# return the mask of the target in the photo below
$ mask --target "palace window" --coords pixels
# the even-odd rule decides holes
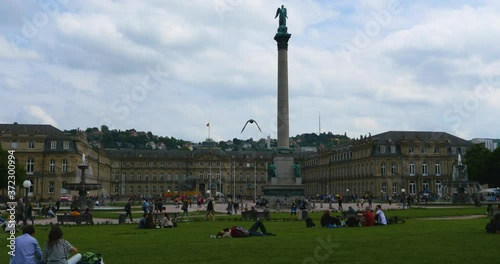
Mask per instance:
[[[434,154],[439,154],[440,149],[438,148],[440,147],[435,147],[434,150]]]
[[[439,162],[436,162],[434,167],[435,171],[435,175],[437,176],[441,176],[441,167]]]
[[[391,169],[391,173],[392,175],[396,175],[397,173],[397,167],[396,163],[392,163]]]
[[[429,182],[426,180],[425,179],[422,183],[422,190],[429,190]]]
[[[35,143],[31,141],[29,142],[28,143],[28,149],[34,149]]]
[[[415,176],[415,165],[413,161],[412,160],[409,164],[409,175],[411,176]]]
[[[451,154],[455,155],[457,151],[456,152],[456,147],[451,147]]]
[[[386,164],[384,163],[382,163],[380,168],[381,170],[381,175],[384,176],[386,175]]]
[[[55,190],[54,185],[54,181],[49,181],[48,188],[48,193],[54,193],[54,188]]]
[[[384,152],[385,154],[385,146],[379,146],[379,152],[383,154]]]
[[[51,148],[52,149],[56,149],[57,147],[57,142],[55,141],[51,141],[50,149]]]
[[[68,171],[68,162],[65,158],[62,163],[62,171],[63,173],[67,173]]]
[[[423,162],[422,165],[422,174],[423,176],[427,176],[428,174],[428,166],[426,162]]]
[[[69,150],[69,142],[68,141],[64,141],[63,144],[63,149],[67,150],[68,148]]]
[[[55,160],[50,160],[49,167],[49,173],[55,173],[56,164]]]
[[[393,193],[397,193],[398,191],[398,183],[397,182],[393,182],[392,185],[392,191]]]

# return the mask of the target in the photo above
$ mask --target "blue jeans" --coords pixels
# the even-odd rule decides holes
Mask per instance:
[[[250,237],[251,236],[263,236],[267,234],[265,226],[263,225],[262,221],[259,220],[255,222],[249,230]],[[258,232],[260,231],[256,231],[260,229],[262,231]]]

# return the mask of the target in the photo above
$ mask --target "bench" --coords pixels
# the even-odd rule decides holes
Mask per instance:
[[[342,212],[342,217],[345,221],[346,220],[352,217],[355,218],[359,217],[358,216],[357,214],[359,213],[356,212]]]
[[[251,220],[256,221],[258,217],[260,219],[270,220],[271,218],[270,212],[249,211],[248,211],[242,211],[241,214],[242,218],[247,221]]]
[[[62,224],[64,224],[64,222],[73,222],[79,224],[83,222],[87,223],[88,224],[92,224],[93,222],[93,220],[92,215],[57,215],[57,221],[61,223]]]

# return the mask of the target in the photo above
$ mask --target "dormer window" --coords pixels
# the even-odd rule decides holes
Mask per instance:
[[[57,147],[57,142],[55,141],[51,141],[50,149],[51,148],[52,149],[56,149]]]
[[[379,146],[379,151],[381,154],[385,153],[385,146]]]

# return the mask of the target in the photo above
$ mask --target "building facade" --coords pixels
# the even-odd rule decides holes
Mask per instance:
[[[15,123],[13,124],[0,124],[0,139],[1,145],[4,150],[14,150],[17,163],[25,168],[27,175],[27,179],[31,181],[32,185],[29,191],[29,195],[38,200],[56,201],[61,195],[70,194],[69,190],[63,188],[64,183],[74,183],[79,182],[77,165],[82,162],[82,154],[85,154],[91,173],[87,178],[87,183],[101,183],[103,187],[102,191],[93,191],[89,195],[98,195],[106,192],[110,185],[110,161],[105,155],[90,149],[84,132],[79,131],[76,136],[71,136],[50,125],[42,125],[20,124]],[[17,195],[24,194],[23,188],[19,188]]]
[[[363,195],[368,193],[376,197],[401,194],[402,190],[410,194],[416,194],[423,191],[430,192],[440,195],[445,181],[451,180],[453,165],[457,163],[458,155],[464,155],[471,143],[465,140],[444,132],[428,132],[391,131],[354,140],[349,144],[341,145],[331,150],[322,152],[305,160],[303,167],[307,195],[337,194],[350,195],[354,194]]]
[[[27,178],[33,183],[30,192],[36,199],[56,200],[59,196],[71,193],[63,188],[65,183],[79,182],[77,165],[82,162],[82,154],[86,155],[92,174],[86,181],[90,183],[100,183],[103,188],[98,191],[94,191],[89,195],[152,196],[167,196],[203,194],[215,196],[219,193],[228,194],[244,195],[249,199],[263,194],[263,187],[269,183],[266,166],[273,161],[273,151],[222,151],[215,142],[208,140],[195,150],[153,150],[109,149],[96,151],[90,148],[84,132],[78,130],[77,135],[67,135],[55,127],[48,125],[24,125],[15,124],[0,124],[0,141],[4,150],[15,150],[16,160],[27,170]],[[389,131],[381,134],[354,139],[348,144],[339,145],[332,149],[319,152],[294,152],[294,160],[300,164],[306,196],[326,194],[348,194],[398,195],[404,188],[407,193],[414,194],[426,190],[440,195],[444,182],[451,180],[452,169],[457,160],[459,154],[464,155],[471,143],[465,140],[444,132]]]
[[[209,190],[211,195],[215,197],[218,193],[244,195],[249,199],[262,194],[262,186],[267,184],[267,164],[272,161],[273,151],[250,151],[224,152],[212,141],[205,141],[200,148],[193,151],[185,150],[166,151],[150,150],[107,150],[106,154],[111,160],[113,188],[113,193],[119,195],[173,196],[182,195],[207,194]]]

